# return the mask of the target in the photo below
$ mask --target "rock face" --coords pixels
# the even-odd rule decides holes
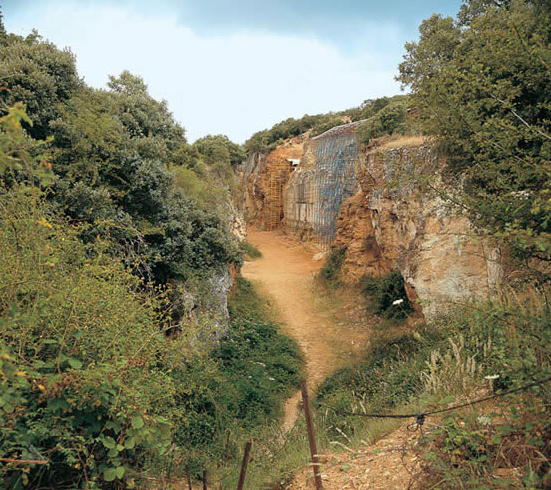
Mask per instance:
[[[304,241],[315,239],[314,228],[317,222],[316,217],[316,210],[318,195],[318,191],[316,188],[316,175],[315,160],[311,142],[305,142],[301,163],[291,176],[283,192],[283,212],[284,216],[283,221],[286,229],[293,232],[297,237]]]
[[[427,145],[416,148],[392,148],[381,151],[374,151],[366,155],[361,192],[366,193],[366,203],[370,215],[375,241],[388,266],[398,268],[405,280],[409,295],[418,297],[423,305],[423,311],[426,317],[434,317],[447,302],[476,298],[485,298],[500,286],[502,273],[499,251],[477,240],[467,219],[452,212],[449,206],[440,198],[420,191],[416,179],[417,170],[438,172],[438,161]],[[391,185],[397,172],[403,173],[396,186]]]
[[[244,200],[244,206],[246,219],[249,224],[257,223],[262,220],[263,210],[264,212],[266,189],[265,190],[266,159],[266,155],[255,153],[248,157],[246,161],[241,166],[240,182]]]
[[[188,283],[178,285],[178,293],[173,299],[171,304],[173,311],[179,318],[185,329],[185,324],[201,324],[201,336],[213,340],[219,339],[227,332],[229,325],[228,296],[234,284],[235,270],[230,266],[225,266],[212,271],[209,276],[200,281],[192,281]]]
[[[284,216],[283,207],[283,190],[295,168],[289,160],[299,161],[303,153],[303,145],[308,136],[304,135],[287,140],[281,145],[266,155],[260,154],[252,154],[241,167],[241,187],[244,197],[244,206],[246,218],[248,223],[259,228],[268,230],[278,228],[281,224]]]
[[[437,159],[429,147],[422,145],[414,147],[389,147],[369,151],[363,156],[357,179],[357,193],[341,205],[337,222],[337,237],[334,243],[336,247],[347,246],[347,252],[344,267],[345,280],[354,284],[363,274],[382,275],[395,268],[399,269],[406,283],[406,289],[411,300],[419,299],[425,316],[430,320],[449,302],[486,297],[500,286],[502,278],[500,251],[475,239],[469,222],[466,218],[453,213],[442,199],[420,191],[415,177],[419,170],[439,171]],[[288,230],[300,236],[314,236],[316,190],[313,186],[316,167],[311,161],[305,168],[300,168],[292,175],[286,188],[284,204],[285,222]]]
[[[224,267],[211,275],[208,280],[211,297],[207,301],[208,305],[207,310],[214,321],[214,326],[215,330],[212,334],[218,337],[227,331],[229,323],[228,300],[228,296],[234,284],[233,278],[230,267]]]

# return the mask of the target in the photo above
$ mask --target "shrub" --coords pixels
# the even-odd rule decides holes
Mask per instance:
[[[407,106],[406,101],[400,101],[390,103],[365,121],[357,130],[357,135],[358,141],[362,144],[366,144],[371,140],[382,136],[391,135],[405,132],[406,112]]]
[[[239,275],[237,278],[237,284],[228,301],[228,307],[231,319],[236,321],[247,320],[266,320],[269,316],[267,301],[257,293],[251,282]]]
[[[413,306],[407,297],[403,278],[398,270],[393,270],[389,274],[379,277],[364,275],[360,280],[360,289],[368,301],[368,307],[373,310],[375,314],[380,315],[389,319],[399,319],[407,317],[413,310]],[[401,301],[400,303],[396,304],[397,301]]]
[[[244,240],[240,242],[239,247],[241,252],[246,255],[253,260],[262,257],[262,254],[259,249],[245,240]]]
[[[0,282],[2,289],[0,300],[0,348],[4,353],[2,370],[9,373],[1,382],[0,423],[3,428],[0,440],[0,454],[4,457],[19,459],[48,459],[49,465],[46,475],[38,465],[27,469],[17,465],[1,465],[0,478],[10,488],[71,488],[80,487],[109,489],[131,484],[144,454],[160,452],[171,442],[171,425],[163,408],[170,404],[171,383],[159,365],[167,341],[158,328],[163,323],[157,311],[162,309],[160,302],[139,291],[140,281],[126,271],[122,263],[105,253],[106,244],[100,241],[85,246],[78,238],[78,231],[44,212],[43,203],[17,190],[0,194]]]
[[[320,268],[319,276],[324,283],[328,285],[334,285],[338,284],[341,274],[342,267],[344,263],[346,256],[347,247],[342,247],[340,248],[335,248],[329,252],[321,269]]]

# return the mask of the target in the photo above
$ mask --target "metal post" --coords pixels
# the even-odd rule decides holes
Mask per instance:
[[[307,388],[305,379],[301,383],[301,389],[308,435],[315,481],[316,490],[323,490],[323,486],[321,476],[319,470],[319,461],[312,419],[310,410],[308,394]]]
[[[250,441],[248,442],[247,442],[245,447],[241,471],[237,488],[237,490],[242,490],[244,485],[246,473],[252,442]]]

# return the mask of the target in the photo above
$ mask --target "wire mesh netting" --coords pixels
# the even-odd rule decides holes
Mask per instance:
[[[355,131],[362,121],[360,121],[335,127],[313,139],[316,170],[316,177],[315,188],[318,194],[316,201],[316,218],[314,226],[314,230],[318,237],[319,243],[325,248],[330,247],[337,235],[337,218],[340,206],[347,198],[354,194],[356,187],[356,177],[360,156]]]

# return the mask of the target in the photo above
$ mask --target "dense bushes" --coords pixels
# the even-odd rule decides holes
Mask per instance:
[[[128,273],[121,262],[105,252],[109,245],[100,241],[86,245],[79,240],[78,231],[44,212],[44,205],[23,193],[3,191],[0,196],[0,281],[2,288],[0,299],[0,348],[4,353],[3,380],[0,401],[0,422],[3,427],[0,448],[2,455],[16,459],[46,459],[49,463],[45,474],[39,466],[1,465],[0,479],[12,489],[54,487],[118,488],[121,481],[131,486],[143,452],[159,452],[171,442],[170,423],[163,408],[170,404],[171,381],[160,363],[167,342],[160,328],[163,322],[157,311],[161,309],[161,301],[139,292],[139,280]]]
[[[187,333],[194,336],[192,345],[185,334],[169,340],[162,330],[171,328],[170,319],[159,314],[169,306],[161,289],[154,296],[123,264],[109,253],[110,243],[100,240],[85,244],[80,239],[80,229],[53,214],[36,189],[28,195],[22,187],[0,193],[0,283],[3,289],[0,298],[0,419],[3,429],[0,439],[0,455],[14,459],[43,459],[49,466],[34,465],[30,470],[15,464],[3,464],[0,478],[12,488],[132,488],[143,472],[157,474],[175,461],[186,462],[197,470],[212,461],[235,456],[228,444],[228,433],[241,433],[278,416],[282,401],[301,378],[301,357],[296,345],[267,321],[264,303],[245,280],[240,279],[231,304],[232,320],[228,333],[211,349],[200,347],[201,328]],[[170,445],[170,458],[164,454]]]
[[[387,412],[395,407],[408,405],[418,410],[447,406],[487,395],[488,384],[485,376],[497,377],[493,385],[496,390],[513,389],[531,382],[548,378],[551,374],[551,314],[545,296],[529,291],[524,298],[505,295],[500,301],[463,306],[428,327],[418,328],[412,333],[382,334],[371,348],[367,360],[358,366],[342,370],[329,377],[320,388],[318,398],[324,405],[343,410]],[[430,419],[437,424],[435,431],[430,429],[419,452],[426,462],[424,466],[426,486],[435,485],[439,488],[547,488],[550,480],[549,470],[551,431],[548,407],[551,400],[551,386],[544,385],[464,410],[451,412],[442,418]],[[339,428],[349,435],[365,430],[365,420],[346,417],[328,411],[328,424]],[[339,437],[338,430],[332,436]]]
[[[338,285],[340,280],[342,267],[345,261],[347,248],[345,247],[332,249],[328,254],[322,267],[319,273],[319,277],[325,284],[334,286]]]
[[[214,460],[239,458],[240,450],[233,443],[235,439],[259,426],[278,419],[284,401],[297,386],[302,376],[302,358],[296,343],[280,332],[278,327],[270,321],[266,303],[256,292],[250,283],[242,277],[238,277],[236,289],[230,298],[229,305],[231,320],[229,330],[208,356],[199,356],[186,363],[184,368],[173,371],[171,375],[181,387],[180,394],[175,395],[176,406],[182,414],[181,422],[177,423],[176,440],[185,451],[184,459],[194,468],[200,469]]]
[[[165,104],[151,99],[142,80],[126,72],[110,81],[110,91],[88,89],[75,77],[74,58],[35,37],[6,36],[0,23],[2,74],[9,88],[0,95],[11,104],[16,96],[28,105],[34,121],[27,116],[23,103],[1,106],[0,128],[0,458],[42,460],[48,464],[27,466],[2,462],[0,479],[8,488],[116,489],[140,486],[143,474],[159,475],[175,461],[204,464],[209,455],[222,453],[227,430],[242,430],[276,414],[281,396],[298,375],[301,359],[294,345],[271,324],[238,322],[219,344],[209,336],[211,319],[198,313],[195,325],[173,314],[176,309],[170,301],[193,283],[205,284],[212,273],[240,259],[237,242],[229,232],[229,187],[234,183],[209,172],[228,168],[233,164],[186,143],[183,130],[173,119]],[[22,63],[32,71],[33,77],[11,76]],[[239,159],[239,148],[225,140],[221,143],[231,148],[230,158]],[[247,346],[254,340],[255,353]],[[45,142],[32,136],[49,137]]]
[[[387,274],[380,277],[365,275],[361,278],[359,283],[361,291],[368,301],[368,308],[378,315],[380,315],[388,319],[398,319],[405,318],[414,309],[407,297],[403,278],[398,270],[394,270]]]
[[[528,0],[504,0],[497,2],[482,0],[464,1],[457,18],[434,15],[421,22],[418,41],[408,43],[398,79],[412,89],[412,100],[418,110],[419,121],[425,133],[432,134],[443,163],[443,172],[448,188],[456,188],[460,180],[462,192],[452,194],[442,192],[442,196],[467,215],[480,230],[507,245],[521,258],[534,257],[548,261],[551,257],[551,204],[549,197],[551,186],[548,169],[551,156],[551,102],[549,79],[551,52],[551,11],[542,5],[550,3]]]
[[[439,334],[428,330],[425,334],[430,344],[409,333],[394,337],[382,337],[371,346],[367,360],[356,366],[343,369],[328,377],[321,386],[318,392],[318,399],[325,404],[329,404],[335,408],[348,410],[351,406],[358,406],[359,400],[368,411],[376,411],[387,410],[397,405],[404,404],[411,400],[420,391],[420,372],[425,366],[425,361],[435,341],[439,339]]]
[[[359,130],[360,140],[364,144],[370,139],[386,135],[407,133],[414,130],[406,119],[406,111],[409,97],[401,95],[389,98],[385,97],[373,100],[366,100],[359,107],[334,113],[314,115],[306,115],[299,119],[290,118],[275,125],[270,129],[256,132],[244,145],[247,155],[254,153],[267,153],[283,143],[285,139],[297,136],[311,130],[311,136],[315,137],[336,126],[366,119]]]
[[[409,131],[406,122],[407,100],[400,100],[390,102],[379,111],[366,119],[357,130],[357,135],[358,141],[362,144],[367,144],[370,140],[384,136],[390,136],[394,134],[404,134]]]
[[[158,102],[150,96],[143,80],[124,70],[119,77],[110,77],[109,90],[96,90],[85,86],[77,76],[74,58],[70,52],[58,50],[53,44],[42,41],[37,34],[24,38],[11,35],[3,37],[0,74],[5,81],[6,88],[0,95],[8,104],[23,102],[31,119],[23,124],[29,137],[49,140],[39,148],[49,152],[47,158],[55,175],[47,198],[52,208],[81,224],[81,237],[87,244],[99,238],[111,244],[110,253],[120,258],[142,278],[161,284],[187,278],[199,269],[212,268],[240,260],[237,245],[228,228],[230,208],[228,188],[235,190],[235,177],[230,168],[243,158],[242,149],[223,136],[205,137],[192,147],[185,141],[185,131],[174,119],[165,101]],[[9,177],[4,173],[3,181],[26,179],[29,175],[16,170]],[[37,139],[28,142],[30,147],[37,146]],[[32,149],[33,156],[39,156],[39,149]]]

